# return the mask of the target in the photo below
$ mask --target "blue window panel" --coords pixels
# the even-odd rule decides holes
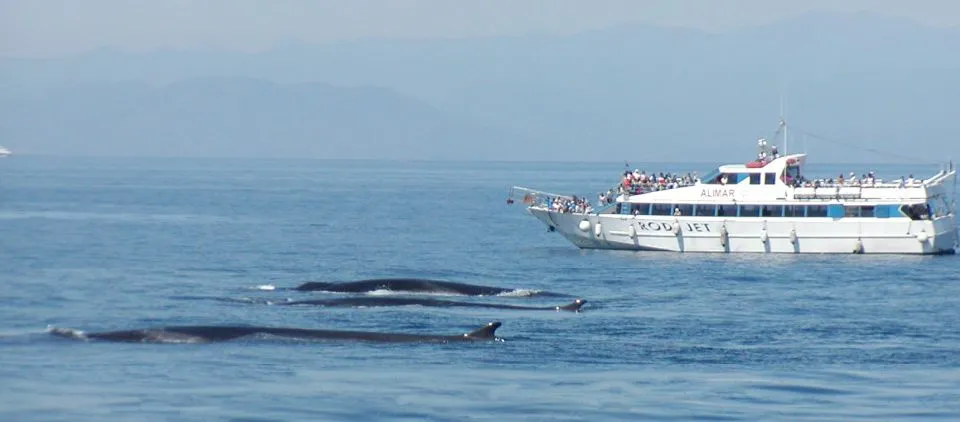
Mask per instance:
[[[891,215],[891,210],[889,205],[878,205],[875,209],[875,218],[889,218]]]
[[[836,218],[838,219],[843,217],[845,212],[843,206],[839,204],[832,204],[828,206],[827,212],[827,216],[831,218]]]

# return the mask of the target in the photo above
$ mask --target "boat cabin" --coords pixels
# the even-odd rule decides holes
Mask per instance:
[[[806,156],[805,154],[794,154],[768,160],[759,160],[744,164],[723,165],[714,170],[701,179],[701,184],[728,185],[768,185],[793,186],[801,180],[801,168]]]

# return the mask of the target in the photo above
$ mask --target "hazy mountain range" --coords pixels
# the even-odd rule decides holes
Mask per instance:
[[[861,155],[864,150],[828,143],[802,132],[930,160],[960,156],[960,143],[954,135],[960,116],[960,29],[933,28],[870,14],[810,14],[771,25],[718,34],[645,25],[628,25],[574,35],[432,40],[372,40],[321,45],[285,45],[260,54],[162,51],[134,54],[105,50],[59,59],[0,59],[0,144],[29,153],[103,155],[290,156],[372,158],[648,161],[730,161],[752,156],[755,137],[772,134],[778,120],[781,93],[794,130],[790,150],[806,149],[817,162],[899,161],[898,156]]]

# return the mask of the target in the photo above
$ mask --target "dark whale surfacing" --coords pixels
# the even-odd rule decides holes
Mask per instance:
[[[430,293],[442,293],[475,296],[491,296],[509,293],[518,292],[518,289],[478,285],[438,280],[407,278],[390,278],[386,279],[374,279],[345,282],[320,282],[316,281],[306,282],[293,289],[299,291],[320,291],[346,293],[363,293],[381,290],[387,290],[399,292]],[[540,291],[529,295],[550,296],[568,296],[560,294]]]
[[[90,333],[67,328],[48,327],[48,333],[57,336],[77,339],[122,342],[169,343],[205,343],[232,340],[253,335],[268,335],[291,338],[304,339],[343,340],[400,343],[413,343],[417,342],[436,343],[483,341],[497,340],[495,333],[502,323],[494,321],[468,333],[460,335],[440,335],[333,330],[250,326],[175,326],[158,328]]]
[[[415,305],[437,307],[470,307],[515,310],[540,310],[579,312],[587,300],[578,299],[568,304],[560,306],[546,306],[542,307],[473,302],[452,301],[426,298],[371,297],[352,297],[350,298],[309,300],[273,303],[277,305],[293,306],[300,305],[309,305],[331,307],[371,307]]]

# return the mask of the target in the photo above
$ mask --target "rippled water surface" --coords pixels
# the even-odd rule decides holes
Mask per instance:
[[[0,420],[674,420],[960,420],[960,258],[943,257],[724,255],[579,251],[504,198],[513,183],[591,196],[615,182],[619,166],[594,164],[460,163],[52,158],[15,156],[0,161],[0,288]],[[422,277],[566,293],[589,300],[582,313],[462,308],[332,308],[269,306],[258,301],[338,297],[332,293],[305,293],[282,290],[306,280],[343,280],[376,277]],[[251,338],[212,344],[119,344],[52,338],[44,329],[49,325],[94,331],[185,324],[241,324],[459,335],[494,320],[504,322],[498,333],[505,341],[462,344],[387,344]],[[511,297],[455,299],[544,306],[569,302],[565,297]],[[886,166],[877,172],[931,174],[935,169]],[[665,170],[710,170],[701,166],[660,165]],[[820,167],[826,175],[846,168]]]

